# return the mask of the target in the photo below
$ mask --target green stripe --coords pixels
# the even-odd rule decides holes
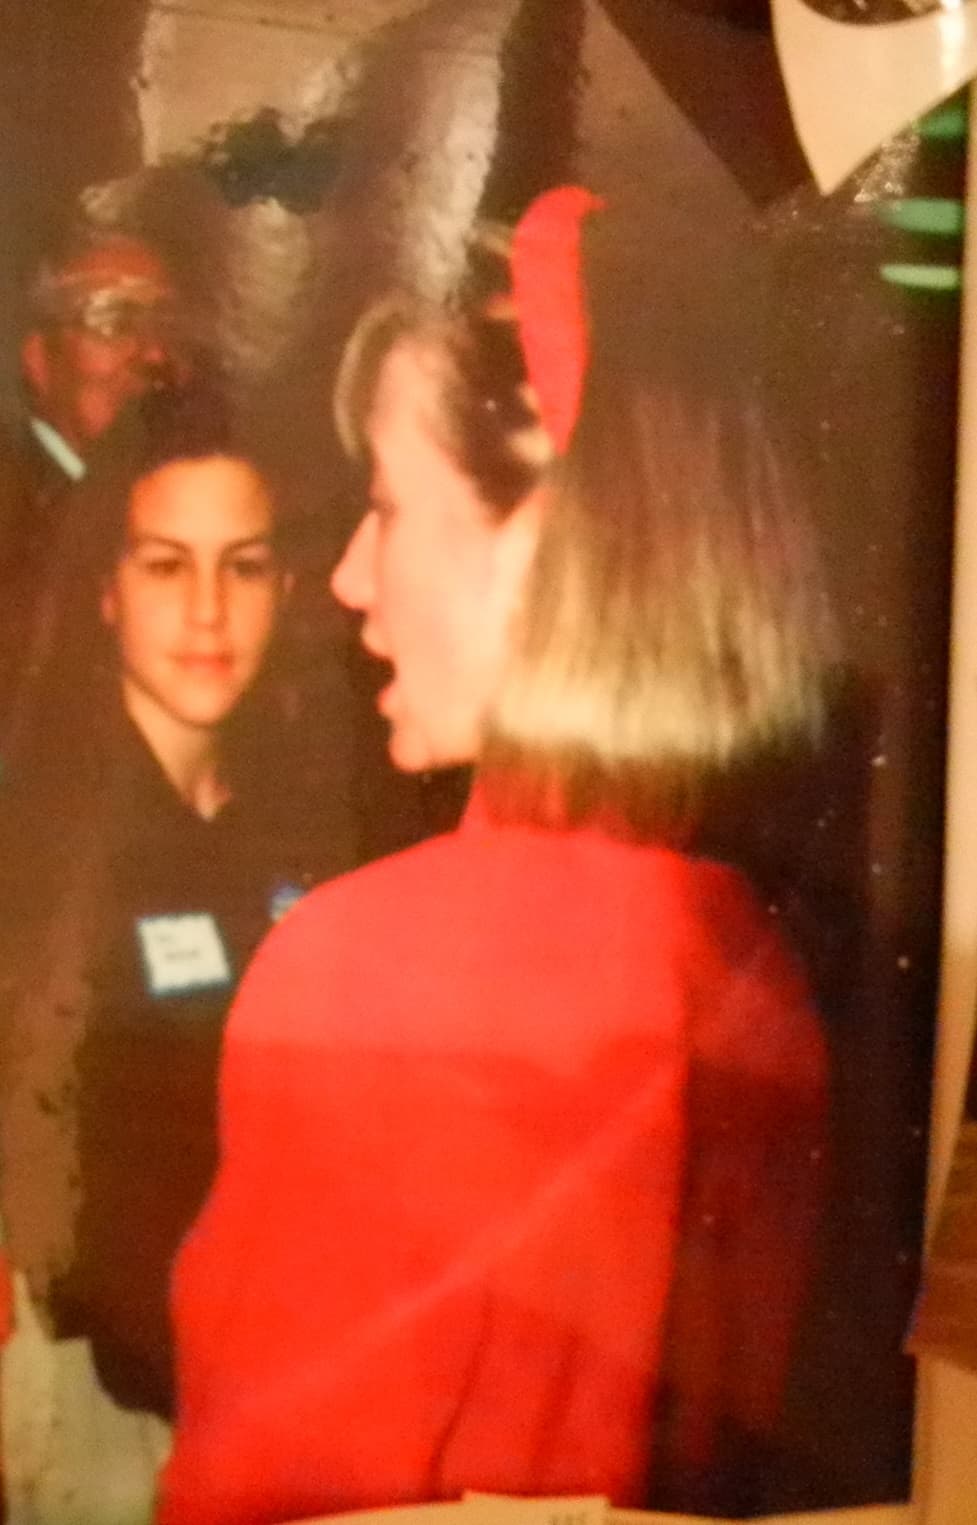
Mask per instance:
[[[877,207],[878,216],[883,221],[897,228],[916,233],[946,236],[956,236],[962,233],[964,225],[964,208],[962,200],[947,198],[906,198],[882,202]]]
[[[966,97],[959,96],[924,116],[914,125],[923,138],[946,140],[966,138],[968,117]]]
[[[937,292],[950,292],[959,290],[961,283],[961,272],[959,266],[904,264],[886,264],[879,267],[880,274],[885,281],[904,287]]]

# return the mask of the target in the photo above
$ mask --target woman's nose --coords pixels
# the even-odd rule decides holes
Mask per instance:
[[[219,571],[208,569],[198,569],[192,579],[189,593],[191,622],[199,627],[214,628],[221,624],[224,612],[224,589]]]
[[[373,603],[375,588],[374,572],[377,540],[378,517],[375,510],[369,510],[351,537],[339,562],[331,576],[329,586],[334,596],[345,607],[359,611],[366,611]]]

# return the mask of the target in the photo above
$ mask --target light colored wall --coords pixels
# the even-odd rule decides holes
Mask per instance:
[[[208,0],[203,4],[172,0],[150,0],[137,93],[145,162],[155,164],[167,153],[185,150],[203,137],[213,123],[251,115],[261,107],[271,106],[297,121],[336,110],[345,90],[359,75],[359,45],[380,27],[422,9],[426,0],[357,0],[357,5],[329,8],[311,0],[277,0],[273,7],[250,0]]]

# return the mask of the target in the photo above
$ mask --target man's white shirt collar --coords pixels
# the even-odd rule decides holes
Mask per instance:
[[[77,483],[85,477],[87,469],[84,461],[67,441],[45,420],[32,415],[29,422],[31,430],[41,446],[71,481]]]

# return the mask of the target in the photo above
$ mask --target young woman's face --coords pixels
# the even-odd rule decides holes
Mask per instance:
[[[368,510],[333,576],[331,586],[340,603],[365,614],[361,640],[368,651],[392,664],[392,678],[379,695],[378,706],[390,725],[390,756],[399,769],[416,771],[474,761],[478,753],[483,722],[505,662],[509,630],[536,538],[535,505],[528,499],[502,522],[495,521],[474,487],[435,440],[427,423],[436,405],[437,380],[431,357],[403,343],[389,354],[381,370],[367,432],[374,465]]]
[[[150,706],[193,728],[213,728],[226,718],[257,676],[271,636],[285,583],[272,547],[272,508],[267,489],[254,469],[245,461],[219,456],[167,464],[138,482],[130,500],[125,547],[103,589],[101,607],[104,620],[115,630],[121,658],[124,690],[130,708]]]

